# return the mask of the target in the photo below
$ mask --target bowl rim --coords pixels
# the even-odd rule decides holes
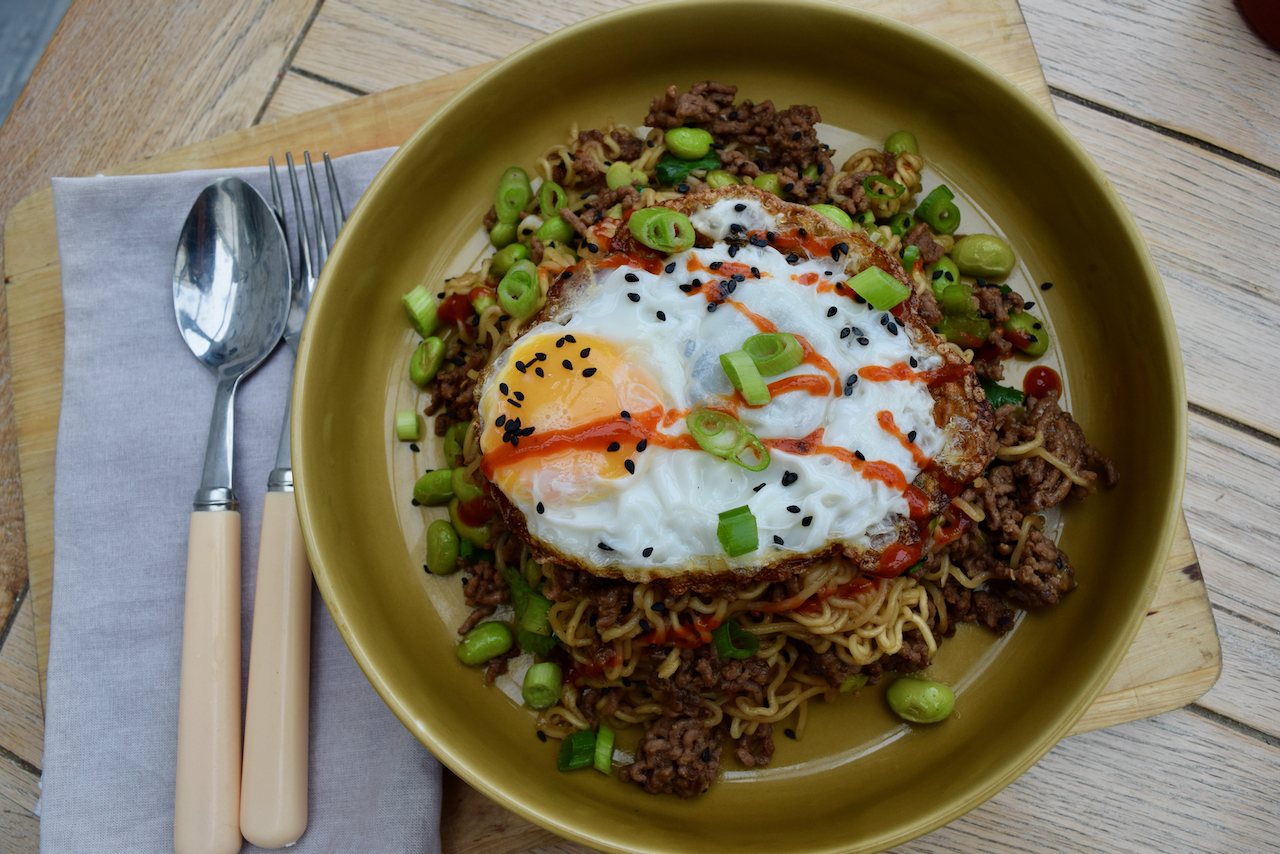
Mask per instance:
[[[1158,527],[1157,541],[1163,543],[1151,557],[1143,596],[1131,606],[1135,615],[1148,610],[1160,584],[1181,514],[1186,467],[1188,418],[1183,364],[1169,299],[1147,245],[1130,212],[1100,167],[1053,113],[1021,87],[979,59],[933,34],[888,16],[826,0],[741,0],[739,6],[754,7],[759,13],[784,9],[789,17],[814,12],[845,17],[851,24],[869,24],[888,28],[900,36],[922,40],[981,77],[986,85],[1017,101],[1038,130],[1058,138],[1116,212],[1126,243],[1133,247],[1155,304],[1159,363],[1168,367],[1172,389],[1172,433],[1176,454],[1171,466],[1177,474]],[[317,553],[311,496],[306,486],[304,454],[295,454],[295,497],[316,583],[341,636],[367,678],[393,713],[433,755],[482,794],[522,817],[565,838],[610,851],[660,850],[621,847],[617,841],[590,835],[569,824],[542,815],[509,797],[473,770],[419,721],[370,665],[369,657],[345,620],[341,603],[333,599],[333,588],[323,556]],[[975,809],[1022,775],[1068,734],[1101,693],[1128,652],[1144,620],[1133,618],[1118,636],[1090,679],[1075,688],[1073,702],[1062,709],[1039,741],[980,788],[949,799],[952,805],[904,832],[878,838],[879,851],[916,839]],[[623,20],[663,15],[667,10],[719,6],[722,0],[656,0],[598,14],[541,37],[494,63],[439,107],[395,152],[368,187],[349,217],[356,221],[369,200],[393,182],[397,165],[420,141],[432,135],[471,96],[532,56],[591,30]],[[320,315],[333,265],[325,265],[306,324],[307,332]],[[304,375],[313,337],[304,333],[297,357],[297,374]],[[293,412],[304,412],[307,405],[306,383],[294,383]],[[299,417],[291,425],[293,447],[300,450],[306,446]],[[814,854],[834,854],[847,848],[834,841],[826,847],[808,849]],[[338,239],[330,255],[343,255],[348,242]]]

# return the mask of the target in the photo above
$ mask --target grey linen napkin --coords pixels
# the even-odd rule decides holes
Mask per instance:
[[[54,510],[55,548],[40,838],[41,852],[117,852],[171,854],[179,673],[189,513],[200,477],[215,387],[214,376],[195,360],[178,333],[172,303],[172,274],[179,231],[200,190],[221,174],[237,174],[270,199],[267,167],[159,175],[53,180],[66,329],[63,390],[56,456]],[[440,766],[384,705],[353,660],[317,593],[313,603],[309,824],[296,852],[439,852]],[[253,598],[263,496],[274,459],[293,362],[283,344],[240,385],[236,401],[234,481],[242,516],[242,675],[247,681]],[[387,148],[334,161],[348,211],[393,151]]]

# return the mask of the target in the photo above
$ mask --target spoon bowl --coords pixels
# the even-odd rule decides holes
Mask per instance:
[[[174,844],[176,854],[234,854],[242,845],[239,821],[241,754],[240,731],[240,518],[232,481],[234,394],[240,380],[263,361],[282,338],[292,290],[283,229],[263,198],[242,180],[231,177],[216,180],[199,195],[187,219],[176,251],[173,290],[178,329],[194,354],[218,379],[202,478],[191,516],[184,613],[175,798]]]

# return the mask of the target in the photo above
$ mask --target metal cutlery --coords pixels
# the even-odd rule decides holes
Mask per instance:
[[[200,193],[185,223],[176,250],[173,295],[179,331],[197,359],[215,373],[218,381],[201,482],[191,516],[183,627],[173,843],[177,854],[232,854],[242,846],[239,826],[240,742],[240,517],[232,480],[234,394],[241,379],[260,364],[276,346],[284,329],[289,306],[288,254],[281,227],[260,195],[241,179],[229,177],[217,180]]]
[[[295,842],[305,830],[307,821],[311,575],[294,502],[290,444],[291,398],[286,405],[275,468],[270,474],[264,507],[253,620],[240,805],[240,830],[248,841],[265,848],[278,848]],[[292,295],[284,337],[296,359],[305,316],[331,244],[325,230],[321,201],[310,156],[304,152],[311,202],[311,218],[308,224],[291,153],[286,155],[298,236],[298,262],[294,269]],[[332,165],[326,152],[324,159],[335,239],[346,219]],[[274,213],[284,225],[284,211],[274,159],[269,157]]]

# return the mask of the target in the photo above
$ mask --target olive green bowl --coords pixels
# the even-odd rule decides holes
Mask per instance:
[[[844,7],[819,3],[685,0],[636,6],[562,30],[512,55],[463,90],[404,144],[361,199],[328,263],[304,333],[295,386],[293,440],[298,505],[315,576],[335,622],[370,681],[402,722],[446,765],[498,803],[562,835],[609,852],[873,852],[894,846],[961,816],[1014,780],[1064,736],[1094,701],[1130,646],[1164,568],[1179,508],[1185,462],[1185,399],[1176,334],[1161,284],[1131,218],[1095,164],[1046,110],[1004,78],[955,48],[900,23]],[[409,504],[412,479],[432,458],[393,440],[393,412],[421,404],[404,376],[414,342],[398,298],[421,282],[440,283],[459,248],[474,235],[504,167],[525,165],[566,136],[568,127],[595,128],[611,118],[638,126],[655,94],[706,79],[736,84],[741,98],[817,105],[825,122],[879,139],[902,127],[916,131],[926,159],[998,222],[1036,281],[1056,284],[1042,296],[1076,416],[1093,443],[1113,457],[1123,477],[1119,488],[1069,507],[1061,543],[1077,569],[1079,587],[1053,609],[1028,615],[1001,641],[974,630],[943,646],[932,672],[959,688],[956,713],[940,725],[909,727],[890,715],[880,690],[813,705],[802,741],[781,737],[771,766],[748,771],[727,755],[720,779],[699,798],[657,797],[596,771],[557,772],[557,743],[537,740],[533,716],[456,659],[460,580],[423,573],[423,512]]]

